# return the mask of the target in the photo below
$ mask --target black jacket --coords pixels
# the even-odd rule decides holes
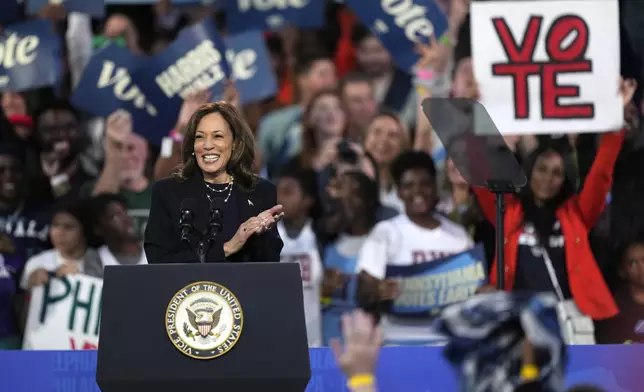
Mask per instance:
[[[195,229],[202,233],[207,228],[209,206],[202,174],[200,172],[183,182],[171,177],[153,183],[149,219],[145,230],[144,246],[148,263],[181,263],[198,262],[197,256],[189,244],[182,242],[179,225],[181,202],[187,198],[195,199],[197,205],[202,213],[197,213],[194,223]],[[206,262],[278,262],[283,244],[276,227],[276,225],[263,234],[252,236],[240,251],[225,259],[223,248],[223,240],[215,242],[206,256]],[[253,191],[247,192],[234,185],[231,197],[236,199],[238,221],[235,227],[238,227],[247,220],[276,205],[276,186],[267,180],[259,179]]]

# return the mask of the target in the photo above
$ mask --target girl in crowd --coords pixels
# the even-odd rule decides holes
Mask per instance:
[[[398,296],[399,288],[396,281],[385,278],[388,265],[409,265],[434,261],[448,256],[466,251],[473,246],[473,241],[464,229],[446,218],[435,213],[438,194],[436,183],[436,169],[432,159],[426,152],[404,152],[392,165],[392,176],[405,209],[405,213],[391,219],[379,223],[370,234],[360,251],[356,270],[359,274],[359,298],[364,307],[381,309]],[[390,344],[429,344],[441,339],[428,332],[427,320],[409,320],[386,315],[383,319],[383,327],[386,341]]]
[[[327,221],[327,227],[334,226],[330,232],[338,233],[335,238],[325,244],[323,254],[325,273],[323,288],[326,306],[323,313],[324,345],[328,346],[330,339],[341,337],[340,322],[340,316],[344,313],[353,309],[358,305],[355,300],[356,284],[355,273],[358,254],[369,233],[376,224],[376,212],[379,208],[377,184],[364,173],[355,171],[350,171],[339,176],[332,186],[331,192],[336,205],[331,216],[325,217]]]
[[[305,111],[303,123],[304,127],[301,136],[301,151],[296,159],[300,166],[320,172],[338,158],[338,144],[345,137],[347,126],[346,113],[342,104],[341,97],[333,90],[324,90],[313,97]]]
[[[47,282],[51,272],[59,277],[71,274],[84,273],[94,277],[98,275],[88,271],[87,265],[98,262],[98,254],[88,246],[90,235],[90,228],[87,221],[90,217],[85,208],[86,204],[79,201],[67,201],[57,206],[54,210],[49,234],[53,249],[42,252],[30,258],[25,265],[20,285],[22,289],[27,290]]]
[[[323,275],[323,269],[319,251],[317,237],[314,231],[314,218],[316,214],[317,185],[314,171],[305,169],[300,169],[291,165],[284,168],[280,174],[277,184],[277,203],[283,206],[284,217],[277,225],[277,229],[284,244],[280,256],[280,262],[298,262],[300,266],[303,289],[304,307],[309,347],[318,347],[322,345],[320,294]]]
[[[404,208],[402,203],[398,196],[391,177],[390,167],[395,158],[409,147],[409,136],[407,131],[397,115],[389,112],[381,112],[373,119],[367,128],[364,140],[364,150],[374,158],[378,166],[380,185],[380,200],[382,204],[393,208],[402,213]]]

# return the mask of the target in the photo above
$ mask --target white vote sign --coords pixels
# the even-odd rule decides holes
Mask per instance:
[[[613,131],[621,127],[623,120],[623,108],[622,99],[618,92],[620,69],[619,17],[617,0],[540,0],[514,2],[500,1],[472,2],[471,21],[474,73],[480,90],[480,99],[501,133],[507,135],[571,133]]]
[[[59,350],[96,349],[98,345],[101,307],[102,279],[95,278],[82,275],[72,275],[64,279],[52,278],[47,285],[35,287],[31,292],[31,297],[23,346],[24,350]]]

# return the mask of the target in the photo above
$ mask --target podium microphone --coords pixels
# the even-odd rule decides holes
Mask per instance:
[[[210,217],[208,225],[208,241],[211,242],[221,233],[223,226],[223,215],[222,208],[224,204],[223,199],[215,197],[211,202],[210,207]]]
[[[180,211],[180,217],[179,224],[181,235],[181,240],[184,241],[190,242],[189,237],[190,232],[194,229],[193,219],[196,206],[195,200],[191,198],[181,200]]]

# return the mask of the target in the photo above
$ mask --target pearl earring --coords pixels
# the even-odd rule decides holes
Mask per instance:
[[[195,153],[194,152],[190,155],[195,156]]]

